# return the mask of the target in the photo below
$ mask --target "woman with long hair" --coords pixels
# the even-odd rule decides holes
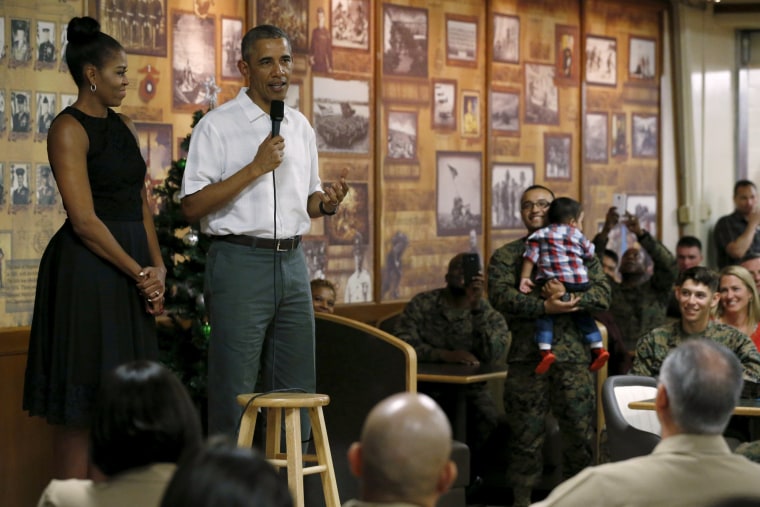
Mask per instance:
[[[718,321],[736,328],[750,337],[760,350],[760,299],[752,276],[744,267],[737,265],[732,265],[723,268],[720,272],[719,290],[720,294],[720,302],[716,310],[716,317]]]

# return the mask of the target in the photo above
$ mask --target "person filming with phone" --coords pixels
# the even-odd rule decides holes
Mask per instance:
[[[414,347],[419,362],[439,362],[471,365],[504,363],[505,353],[511,345],[511,335],[504,317],[491,307],[490,303],[483,297],[484,279],[478,254],[460,253],[450,260],[445,278],[447,286],[418,294],[407,303],[394,329],[394,334]],[[482,455],[487,441],[499,423],[499,412],[485,382],[466,385],[467,415],[467,442],[472,452],[473,478],[478,474],[477,466],[484,461],[476,458]],[[433,397],[454,421],[454,392],[442,384],[420,385],[419,390]]]

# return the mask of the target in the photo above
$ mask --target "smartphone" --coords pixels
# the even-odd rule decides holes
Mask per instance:
[[[627,197],[625,193],[614,193],[613,196],[613,201],[612,206],[616,207],[619,215],[623,216],[626,212],[626,205]]]
[[[480,261],[478,253],[467,253],[463,255],[462,261],[463,275],[464,273],[465,286],[470,285],[474,277],[480,273]]]

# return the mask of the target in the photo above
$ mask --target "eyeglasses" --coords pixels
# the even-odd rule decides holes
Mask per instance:
[[[521,204],[521,210],[529,210],[533,208],[533,207],[537,207],[542,210],[548,209],[550,202],[546,200],[540,200],[536,201],[523,201]]]

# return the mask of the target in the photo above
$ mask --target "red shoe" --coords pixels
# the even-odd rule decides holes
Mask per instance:
[[[555,361],[556,357],[551,350],[541,350],[542,359],[535,369],[535,373],[539,374],[543,374],[547,372],[550,367]]]
[[[596,356],[592,361],[589,367],[589,371],[596,371],[602,368],[607,362],[609,358],[609,353],[603,348],[597,348],[591,349],[592,355]]]

